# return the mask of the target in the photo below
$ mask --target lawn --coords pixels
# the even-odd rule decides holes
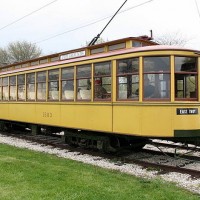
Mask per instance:
[[[56,156],[40,153],[8,146],[0,144],[0,200],[45,200],[49,199],[56,200],[130,200],[180,200],[199,200],[199,196],[179,188],[172,184],[164,183],[160,180],[147,180],[138,178],[115,171],[107,170],[74,161],[56,157]]]

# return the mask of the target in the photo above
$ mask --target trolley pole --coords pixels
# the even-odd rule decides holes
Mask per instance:
[[[88,46],[90,46],[94,45],[100,36],[110,23],[120,10],[128,0],[125,0],[125,1],[116,12],[109,21],[99,34],[97,34],[97,36],[92,39]]]

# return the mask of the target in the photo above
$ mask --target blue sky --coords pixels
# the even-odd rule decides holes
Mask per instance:
[[[112,16],[125,0],[114,0],[110,1],[106,0],[55,0],[20,0],[16,1],[6,0],[1,0],[0,7],[0,47],[4,47],[9,43],[15,41],[20,41],[24,40],[35,43],[43,50],[44,55],[68,50],[85,46],[86,42],[90,40],[99,33],[109,20],[109,16]],[[117,15],[108,27],[102,34],[102,38],[109,41],[121,38],[142,35],[149,35],[151,30],[153,30],[154,38],[164,34],[171,34],[178,33],[188,40],[186,47],[200,49],[200,16],[198,12],[198,7],[200,10],[200,0],[128,0],[122,10],[123,12]],[[28,16],[23,17],[50,3],[51,4]],[[134,7],[141,4],[142,6]],[[81,28],[79,28],[85,26],[87,27]]]

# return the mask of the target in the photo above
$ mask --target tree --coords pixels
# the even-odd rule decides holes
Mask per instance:
[[[182,47],[186,45],[188,41],[188,39],[178,32],[173,32],[175,33],[167,33],[160,36],[155,37],[154,41],[159,44],[165,45],[169,45],[182,46]]]
[[[107,41],[100,37],[101,38],[97,38],[99,39],[95,42],[95,46],[97,44],[105,43],[103,42],[108,42],[108,38]],[[88,46],[90,42],[91,41],[86,41],[86,45],[83,46]]]
[[[9,57],[8,53],[6,49],[0,48],[0,66],[2,66],[6,65],[10,63],[9,58]]]
[[[34,44],[26,41],[19,41],[15,42],[9,43],[7,47],[5,48],[0,48],[0,66],[4,66],[6,64],[11,64],[13,63],[25,61],[31,59],[37,58],[42,54],[42,50]]]

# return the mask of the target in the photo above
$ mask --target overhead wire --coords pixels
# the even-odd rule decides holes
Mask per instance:
[[[50,5],[56,2],[57,1],[59,0],[55,0],[53,1],[52,1],[47,4],[46,4],[43,6],[35,10],[28,14],[27,14],[20,18],[4,26],[0,28],[0,31],[16,23],[29,16],[37,12]]]
[[[196,0],[195,0],[195,4],[197,9],[197,12],[200,20],[200,11]]]
[[[80,26],[70,30],[65,31],[61,33],[56,34],[42,40],[34,42],[36,44],[41,43],[54,38],[68,33],[71,32],[87,27],[100,22],[105,20],[111,17],[110,15],[108,16],[107,16],[103,18],[97,20],[93,22],[88,23],[84,25]],[[133,6],[123,10],[118,13],[119,14],[126,12],[130,10],[144,5],[153,1],[155,0],[149,0],[147,1],[146,1],[137,5]]]

